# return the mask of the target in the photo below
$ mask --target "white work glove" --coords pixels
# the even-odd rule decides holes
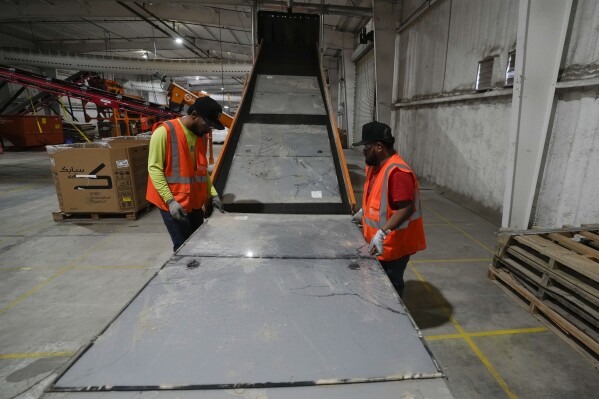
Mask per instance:
[[[167,203],[169,208],[170,213],[173,218],[180,221],[184,221],[187,214],[183,208],[180,203],[179,203],[174,199],[173,199]]]
[[[379,229],[376,233],[374,237],[372,239],[369,246],[369,252],[374,255],[377,256],[382,256],[383,254],[384,247],[383,246],[383,242],[387,235],[390,231],[385,232],[381,229]]]
[[[353,215],[352,220],[352,222],[356,224],[361,225],[362,223],[363,213],[363,209],[361,208]]]
[[[213,207],[217,208],[222,213],[224,213],[225,212],[224,205],[222,201],[219,196],[213,196],[212,199],[212,203]]]

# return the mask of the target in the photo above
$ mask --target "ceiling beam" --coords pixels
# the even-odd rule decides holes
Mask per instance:
[[[110,57],[92,56],[85,57],[79,56],[12,51],[0,49],[0,64],[15,66],[25,65],[48,68],[58,68],[104,72],[108,72],[131,75],[152,75],[156,72],[172,77],[179,76],[228,76],[245,77],[251,70],[251,63],[236,63],[196,62],[184,61],[174,62],[170,60],[159,60]]]

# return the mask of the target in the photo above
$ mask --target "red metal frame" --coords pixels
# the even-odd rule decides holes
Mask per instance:
[[[177,117],[181,114],[170,110],[164,106],[93,88],[86,86],[51,78],[6,66],[0,64],[0,78],[16,84],[35,88],[39,90],[91,102],[99,106],[104,107],[119,108],[123,110],[136,112],[166,119]]]

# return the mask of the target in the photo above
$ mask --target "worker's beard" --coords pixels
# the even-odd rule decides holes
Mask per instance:
[[[366,165],[371,166],[378,166],[379,162],[377,158],[373,155],[369,156],[367,156],[365,157],[365,161]]]
[[[208,128],[204,130],[200,129],[190,129],[193,134],[199,137],[203,137],[204,136],[209,132],[210,132],[210,128]]]

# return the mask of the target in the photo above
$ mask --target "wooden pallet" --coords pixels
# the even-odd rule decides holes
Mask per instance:
[[[535,314],[541,314],[568,336],[574,338],[577,343],[581,344],[589,350],[595,357],[599,357],[599,342],[588,334],[588,330],[584,331],[566,318],[559,312],[555,310],[544,300],[537,298],[526,286],[520,282],[510,273],[504,270],[491,266],[489,269],[489,278],[496,281],[503,288],[509,289],[509,292],[517,293],[517,296],[510,295],[520,300],[527,305],[530,313]]]
[[[557,230],[553,232],[545,232],[541,234],[503,235],[499,236],[496,256],[506,267],[537,276],[544,285],[548,286],[553,283],[566,288],[576,295],[599,306],[599,250],[594,248],[595,243],[599,247],[599,236],[598,231],[588,231],[582,230],[565,232]]]
[[[131,221],[137,220],[147,214],[155,208],[154,204],[149,204],[136,211],[117,213],[67,213],[59,211],[52,213],[54,222],[58,222],[70,220],[91,220],[95,221],[109,219],[123,219]]]
[[[569,334],[573,336],[596,354],[599,347],[599,236],[598,225],[585,228],[569,228],[539,231],[533,230],[499,233],[493,265],[489,272],[490,277],[501,281],[512,290],[518,293],[520,298],[528,301],[531,311],[541,313]],[[579,335],[585,338],[580,340]]]

